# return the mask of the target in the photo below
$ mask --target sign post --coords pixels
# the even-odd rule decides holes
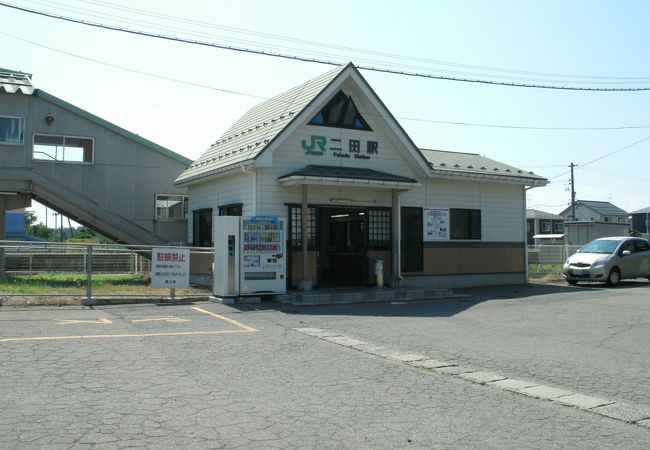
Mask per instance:
[[[170,288],[170,298],[175,299],[175,288],[184,288],[189,286],[189,274],[190,250],[186,248],[160,247],[152,249],[152,261],[151,286],[155,288]]]

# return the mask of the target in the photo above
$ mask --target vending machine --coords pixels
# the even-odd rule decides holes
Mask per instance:
[[[213,216],[213,231],[214,249],[213,290],[214,295],[220,297],[232,297],[242,295],[271,294],[286,294],[286,278],[287,256],[285,239],[286,233],[286,219],[276,217],[253,217],[247,218],[231,216]]]
[[[281,294],[286,293],[286,269],[287,253],[285,248],[286,222],[285,218],[271,217],[252,217],[250,218],[242,218],[241,234],[242,238],[241,247],[240,290],[241,295],[260,293],[274,293]]]

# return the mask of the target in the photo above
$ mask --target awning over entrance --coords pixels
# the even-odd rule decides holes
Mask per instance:
[[[309,165],[304,168],[283,176],[278,179],[279,184],[284,186],[297,185],[339,185],[360,187],[365,186],[376,188],[382,188],[398,190],[407,190],[419,185],[417,180],[410,178],[370,169],[334,166],[314,165]]]

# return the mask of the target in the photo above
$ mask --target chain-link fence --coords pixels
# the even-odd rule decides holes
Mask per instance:
[[[560,275],[562,267],[566,259],[577,251],[582,246],[568,245],[562,245],[545,244],[537,246],[529,246],[528,253],[529,273],[540,275]]]
[[[169,289],[151,287],[152,261],[153,248],[180,249],[177,247],[108,245],[104,244],[6,241],[0,241],[0,297],[5,298],[19,296],[67,296],[91,298],[97,296],[124,297],[133,296],[137,297],[194,296],[210,294],[212,281],[213,248],[188,248],[190,256],[189,265],[190,287]]]

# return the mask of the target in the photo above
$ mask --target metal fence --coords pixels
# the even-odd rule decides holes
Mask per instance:
[[[576,252],[582,246],[568,245],[562,245],[545,244],[541,245],[528,247],[528,261],[531,272],[544,273],[560,273],[562,266],[567,258]]]
[[[175,295],[181,296],[201,292],[209,293],[212,282],[213,249],[190,247],[190,288],[178,288],[173,291],[163,288],[152,288],[150,284],[152,265],[152,249],[162,246],[132,246],[89,243],[75,243],[0,241],[0,296],[78,296],[91,297],[95,295],[126,296],[136,296],[141,297]],[[163,247],[177,250],[180,247]]]

